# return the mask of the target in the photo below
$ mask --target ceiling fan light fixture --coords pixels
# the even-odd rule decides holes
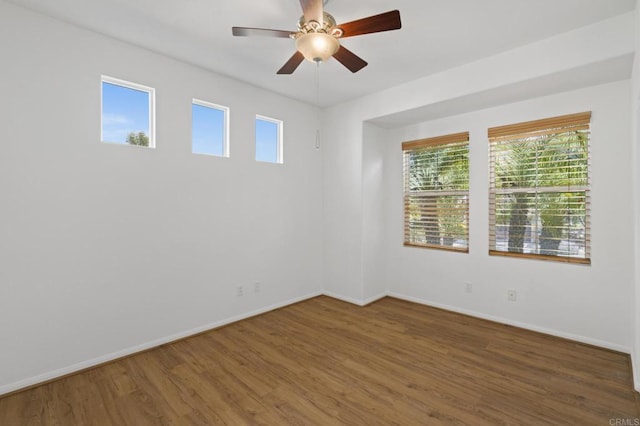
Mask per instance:
[[[311,32],[309,33],[303,34],[296,39],[296,48],[308,61],[316,63],[327,61],[330,58],[337,52],[340,47],[339,41],[333,36],[323,32]]]

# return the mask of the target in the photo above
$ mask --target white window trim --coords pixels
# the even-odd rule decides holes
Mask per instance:
[[[276,162],[271,164],[283,164],[283,121],[265,116],[260,115],[256,115],[256,120],[260,120],[269,122],[273,123],[277,125],[278,133],[277,138],[278,136],[277,145]],[[264,162],[266,161],[258,160],[257,161]]]
[[[155,90],[154,88],[131,82],[103,75],[101,77],[100,96],[101,96],[100,103],[101,107],[100,118],[100,124],[101,140],[103,143],[116,144],[120,145],[122,144],[110,141],[105,141],[103,135],[103,97],[102,84],[107,83],[116,85],[135,90],[146,92],[149,94],[149,103],[148,107],[149,111],[149,148],[156,148],[155,131]]]
[[[191,130],[192,152],[194,154],[201,155],[205,155],[217,157],[230,157],[230,133],[229,129],[230,123],[230,111],[229,107],[224,106],[206,101],[201,100],[194,98],[192,100],[192,105],[197,105],[208,108],[216,109],[222,111],[224,115],[223,118],[223,151],[222,155],[201,153],[197,153],[193,152],[193,112],[192,115],[192,126]]]

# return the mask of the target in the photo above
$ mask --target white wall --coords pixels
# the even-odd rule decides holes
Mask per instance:
[[[324,113],[324,131],[322,151],[323,161],[323,211],[324,289],[327,294],[356,303],[363,301],[362,272],[362,188],[361,184],[363,175],[362,160],[362,121],[359,110],[347,104],[328,109]]]
[[[370,212],[378,202],[373,185],[382,178],[370,175],[380,158],[379,147],[368,140],[384,137],[384,132],[367,125],[372,124],[390,127],[416,117],[454,117],[463,112],[472,114],[474,130],[454,119],[441,129],[470,130],[475,139],[486,133],[486,126],[545,117],[560,113],[582,111],[592,106],[600,111],[594,118],[595,133],[612,129],[612,122],[621,124],[614,130],[618,138],[612,154],[602,153],[602,145],[593,148],[593,155],[599,163],[597,174],[611,173],[629,182],[631,178],[629,92],[630,65],[635,48],[634,37],[635,14],[630,13],[488,58],[330,108],[325,113],[325,142],[323,146],[325,289],[332,294],[361,304],[378,292],[381,286],[379,279],[370,279],[380,271],[387,270],[387,289],[416,299],[444,304],[453,309],[463,310],[627,351],[631,348],[632,300],[632,204],[630,200],[619,221],[605,204],[599,204],[593,220],[603,224],[612,219],[614,231],[625,227],[619,240],[628,250],[616,258],[599,250],[611,250],[612,242],[601,229],[595,232],[603,247],[594,247],[594,264],[590,267],[488,257],[483,247],[487,242],[486,157],[474,147],[473,158],[484,158],[472,167],[472,190],[476,195],[472,201],[473,221],[470,238],[475,255],[433,252],[425,262],[423,250],[406,249],[383,254],[364,245],[371,243],[366,231],[377,228],[375,222],[396,219],[401,212],[401,201],[391,199],[386,214]],[[594,193],[610,201],[609,177],[596,180],[594,175]],[[505,305],[504,289],[510,284],[522,293],[519,303]],[[474,296],[465,299],[456,294],[466,280],[474,281]],[[392,231],[377,240],[380,244],[397,245],[401,234]],[[393,171],[384,163],[382,180],[397,191],[401,184],[389,178]],[[492,268],[506,268],[505,278],[490,283],[488,278]],[[520,110],[499,106],[533,99]],[[370,265],[386,256],[388,264],[370,272]],[[521,268],[527,272],[525,282],[511,282]],[[603,99],[585,99],[585,93],[597,94]],[[400,158],[400,149],[395,145],[390,155]],[[430,128],[419,136],[443,133]],[[408,267],[408,273],[395,276],[403,265]],[[499,108],[490,115],[483,111],[490,106]],[[602,85],[624,80],[604,90]],[[576,276],[586,282],[576,288]],[[443,273],[445,265],[452,267],[454,272]],[[561,288],[553,283],[570,283]],[[610,262],[606,266],[600,263],[603,258]],[[562,92],[579,90],[568,96]],[[612,147],[607,134],[607,148]],[[621,158],[628,162],[620,166]]]
[[[389,136],[387,131],[369,123],[364,123],[363,134],[363,159],[362,163],[363,181],[362,201],[363,205],[362,236],[363,260],[362,264],[363,272],[363,280],[369,284],[363,288],[361,299],[365,304],[385,296],[387,292],[387,266],[386,251],[379,249],[387,246],[388,224],[387,218],[389,202],[388,192],[383,191],[391,177],[386,174],[386,150],[388,146]]]
[[[48,18],[0,1],[0,229],[0,394],[119,355],[255,312],[322,292],[321,153],[315,149],[316,110],[310,106]],[[100,143],[100,78],[102,74],[155,87],[157,99],[157,149],[149,149]],[[231,159],[191,155],[191,99],[195,97],[231,107]],[[254,162],[254,114],[261,114],[284,120],[284,166]],[[245,285],[245,296],[236,298],[236,285]],[[253,282],[261,281],[261,292],[253,293]]]
[[[540,98],[418,124],[395,130],[390,136],[385,162],[386,177],[390,184],[380,189],[386,190],[388,202],[387,220],[379,225],[390,230],[388,244],[379,248],[387,261],[387,280],[390,293],[405,298],[544,331],[603,346],[628,352],[631,347],[633,316],[633,233],[633,200],[619,195],[633,193],[628,95],[631,82],[623,81]],[[488,256],[488,151],[487,128],[495,126],[579,112],[592,111],[591,144],[592,216],[592,264],[589,266]],[[470,131],[470,247],[469,254],[403,247],[402,174],[401,142],[452,133]],[[507,302],[508,289],[517,290],[517,302]],[[465,293],[464,282],[472,282],[472,294]]]
[[[633,192],[635,196],[635,314],[634,343],[632,357],[634,369],[634,381],[636,390],[640,391],[640,55],[637,53],[640,48],[640,0],[636,1],[635,26],[635,39],[636,51],[633,69],[631,97],[632,125],[632,132],[633,158],[635,161],[634,173],[635,171],[635,187]]]

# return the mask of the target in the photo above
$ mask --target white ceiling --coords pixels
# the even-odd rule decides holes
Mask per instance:
[[[636,0],[330,0],[324,8],[341,23],[396,9],[400,9],[403,26],[401,30],[349,38],[342,41],[345,46],[369,62],[369,66],[354,75],[333,59],[320,66],[320,105],[324,106],[352,99],[561,33],[633,10]],[[298,0],[36,0],[7,0],[13,3],[89,29],[309,103],[317,104],[315,64],[304,62],[293,75],[275,75],[277,71],[294,52],[294,41],[288,39],[232,37],[231,26],[242,26],[294,30],[302,11]]]

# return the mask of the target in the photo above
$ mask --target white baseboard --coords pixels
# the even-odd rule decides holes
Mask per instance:
[[[640,392],[640,371],[637,369],[640,368],[640,364],[639,366],[636,361],[636,357],[637,353],[633,349],[630,354],[631,362],[632,376],[634,388],[636,392]]]
[[[353,298],[341,295],[340,295],[336,293],[325,291],[323,295],[339,300],[360,306],[363,306],[363,301]]]
[[[222,320],[168,336],[118,351],[69,366],[35,376],[5,385],[0,386],[0,396],[6,394],[24,389],[90,368],[144,351],[156,347],[194,335],[211,330],[239,321],[271,311],[312,298],[322,295],[324,292],[315,292],[310,294],[253,311]]]
[[[361,300],[340,295],[336,293],[330,292],[325,291],[323,294],[328,297],[329,297],[346,302],[357,305],[362,307],[381,299],[387,296],[387,293],[385,292],[365,300]]]
[[[492,321],[554,336],[612,350],[623,353],[631,354],[631,348],[613,343],[565,332],[560,331],[504,318],[481,313],[449,305],[434,302],[389,291],[388,296],[411,302],[442,309],[475,317]]]
[[[388,294],[389,293],[386,292],[382,293],[364,300],[362,306],[365,306],[375,302],[384,298],[388,296]]]

